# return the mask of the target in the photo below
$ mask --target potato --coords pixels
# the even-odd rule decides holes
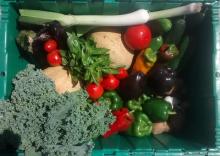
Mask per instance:
[[[112,62],[112,66],[123,66],[127,69],[131,66],[133,58],[134,55],[133,55],[132,51],[130,51],[126,48],[124,44],[123,44],[121,31],[118,29],[104,28],[106,29],[101,29],[95,32],[91,33],[91,35],[97,44],[97,47],[110,49],[109,50],[110,58]]]
[[[170,129],[167,123],[168,122],[161,122],[159,123],[153,123],[153,127],[152,132],[155,136],[156,135],[166,132],[169,132]]]
[[[56,91],[60,94],[64,93],[65,92],[72,92],[80,90],[81,88],[79,81],[77,82],[73,82],[71,76],[68,72],[69,71],[65,70],[62,66],[58,66],[54,67],[49,67],[44,70],[43,69],[43,73],[53,81],[55,85]]]

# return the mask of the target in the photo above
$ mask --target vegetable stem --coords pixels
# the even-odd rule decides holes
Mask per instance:
[[[169,115],[176,115],[176,112],[175,112],[171,111],[173,112],[168,112]]]

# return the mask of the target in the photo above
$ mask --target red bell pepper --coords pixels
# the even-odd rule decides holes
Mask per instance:
[[[109,126],[110,129],[102,136],[105,138],[106,138],[116,133],[126,131],[131,125],[134,119],[133,120],[133,115],[131,114],[127,108],[122,108],[120,109],[112,112],[112,114],[116,117],[116,121]]]

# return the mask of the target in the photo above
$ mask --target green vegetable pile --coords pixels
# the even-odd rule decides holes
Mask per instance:
[[[55,86],[53,82],[43,74],[41,70],[37,70],[31,64],[25,69],[18,73],[13,81],[14,87],[10,100],[0,101],[0,110],[1,114],[0,123],[0,134],[7,130],[19,135],[21,138],[21,145],[19,148],[29,152],[31,150],[40,152],[44,155],[49,156],[69,156],[78,155],[82,156],[91,154],[93,146],[92,140],[106,132],[110,123],[114,122],[114,119],[109,108],[109,104],[104,101],[99,105],[88,103],[87,94],[83,91],[71,93],[58,94],[55,90]]]
[[[77,37],[74,33],[68,33],[68,37],[67,42],[69,49],[68,53],[64,51],[61,53],[62,57],[62,65],[67,66],[71,73],[75,78],[90,82],[95,82],[97,83],[104,74],[113,73],[111,74],[116,74],[117,72],[118,71],[110,66],[111,62],[108,51],[108,49],[102,48],[98,48],[97,49],[96,44],[90,37],[89,39],[85,39]]]

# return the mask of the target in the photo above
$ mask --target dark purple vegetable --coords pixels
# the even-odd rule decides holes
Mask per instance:
[[[142,95],[144,92],[146,85],[146,79],[145,75],[141,72],[137,72],[130,74],[128,77],[120,81],[119,92],[119,93],[124,100],[126,101],[131,99],[135,99]]]
[[[151,90],[157,95],[163,96],[172,94],[173,91],[175,87],[176,79],[176,72],[170,68],[165,65],[159,64],[157,64],[151,69],[147,76],[147,83]]]
[[[174,134],[178,134],[179,133],[183,130],[184,130],[184,129],[186,122],[186,112],[188,108],[188,103],[186,102],[181,101],[180,103],[176,103],[176,105],[174,102],[173,109],[176,113],[175,115],[170,116],[167,122],[170,129],[170,133]]]
[[[44,44],[47,40],[52,39],[56,40],[58,44],[58,48],[61,49],[66,49],[67,47],[66,43],[67,39],[67,35],[64,29],[60,24],[59,22],[55,21],[52,22],[47,24],[46,24],[37,34],[33,42],[32,46],[34,54],[35,59],[36,57],[36,62],[35,64],[41,68],[44,68],[48,66],[48,64],[46,58],[46,54],[43,47],[44,47]]]

